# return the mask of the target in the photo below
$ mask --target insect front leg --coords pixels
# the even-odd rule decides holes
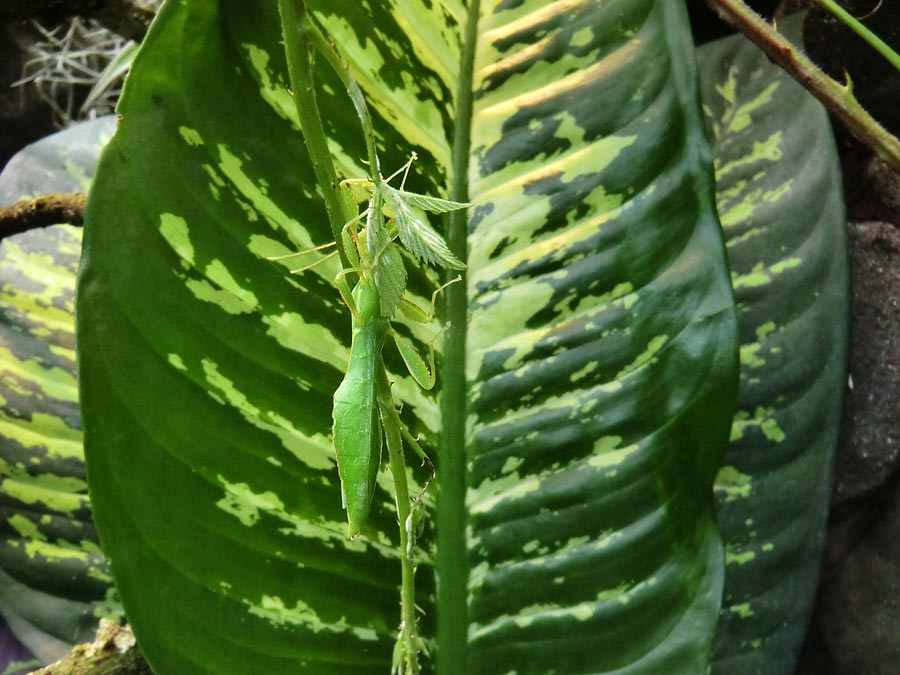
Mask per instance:
[[[437,296],[445,289],[451,285],[462,281],[462,275],[457,275],[456,277],[438,287],[432,294],[430,303],[428,307],[424,308],[411,300],[405,297],[401,300],[400,307],[402,313],[409,319],[418,323],[429,323],[434,319],[436,312],[435,308]]]
[[[426,390],[433,389],[436,380],[434,350],[434,343],[446,327],[445,325],[432,339],[429,346],[427,359],[420,354],[409,341],[392,331],[392,336],[407,369],[419,386]],[[426,311],[405,297],[400,304],[401,310],[407,318],[422,323],[430,322],[434,317],[435,313],[434,304],[438,294],[448,286],[461,280],[461,275],[444,284],[434,291],[432,295],[431,305]]]

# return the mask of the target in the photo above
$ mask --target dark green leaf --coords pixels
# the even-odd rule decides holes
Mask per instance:
[[[700,54],[704,106],[715,143],[718,206],[725,231],[737,303],[741,346],[741,381],[739,407],[732,429],[732,443],[716,486],[727,561],[724,605],[716,641],[714,673],[725,675],[791,675],[796,666],[816,590],[830,493],[830,479],[846,376],[848,312],[847,246],[839,164],[826,113],[816,101],[746,40],[732,37],[702,48]]]

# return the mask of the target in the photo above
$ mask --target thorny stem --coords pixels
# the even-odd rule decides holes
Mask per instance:
[[[814,0],[821,6],[830,12],[849,28],[855,32],[873,48],[894,66],[898,70],[900,70],[900,56],[888,45],[858,20],[837,3],[833,0]]]
[[[401,624],[398,642],[401,652],[398,672],[404,675],[414,675],[419,674],[417,621],[415,599],[415,564],[413,556],[413,546],[410,540],[410,498],[401,435],[402,423],[394,406],[392,393],[383,362],[379,357],[378,378],[378,392],[379,406],[389,458],[389,465],[394,478],[397,514],[399,525],[401,561]]]
[[[847,128],[856,138],[876,152],[879,156],[900,171],[900,141],[888,132],[862,108],[854,96],[850,85],[842,85],[830,78],[809,59],[741,0],[707,0],[708,4],[721,18],[741,31],[773,60],[788,72],[824,104]]]

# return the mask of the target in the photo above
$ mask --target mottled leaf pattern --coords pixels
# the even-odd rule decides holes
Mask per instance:
[[[846,376],[848,297],[847,249],[839,162],[823,107],[743,38],[729,38],[701,49],[703,100],[715,147],[719,211],[725,231],[738,310],[741,363],[740,398],[727,457],[716,483],[720,521],[726,543],[726,585],[713,672],[722,675],[790,675],[795,669],[815,595],[830,493],[830,479]]]
[[[405,421],[430,449],[452,437],[466,442],[459,454],[442,453],[440,473],[464,476],[459,493],[443,489],[428,511],[418,574],[424,633],[432,647],[435,627],[465,648],[459,662],[437,653],[440,675],[620,673],[704,674],[722,581],[722,552],[713,526],[711,488],[730,425],[737,376],[734,317],[694,81],[693,55],[683,9],[677,0],[430,2],[323,0],[309,3],[365,90],[373,109],[383,167],[401,166],[414,149],[420,157],[406,184],[412,192],[471,202],[468,239],[468,318],[452,322],[446,337],[466,340],[468,361],[443,363],[439,389],[426,394],[406,374],[399,356],[386,349]],[[368,536],[348,542],[331,442],[331,398],[347,364],[350,321],[333,286],[333,260],[295,276],[265,258],[327,243],[330,233],[288,95],[275,6],[229,0],[213,3],[169,0],[145,41],[123,100],[121,129],[104,155],[89,208],[79,299],[79,343],[89,466],[97,521],[130,621],[158,675],[387,674],[397,620],[399,573],[390,479],[380,475]],[[362,136],[336,79],[322,70],[321,106],[342,178],[364,176]],[[435,603],[434,511],[446,527],[436,539],[444,551],[454,539],[462,555],[441,558],[438,582],[469,596],[468,621]],[[405,255],[411,290],[426,300],[438,282],[436,273]],[[438,327],[408,323],[401,328],[423,354]],[[457,407],[459,423],[441,422],[437,394]],[[471,148],[453,134],[469,124]],[[449,188],[467,182],[468,196]]]
[[[707,490],[718,467],[734,390],[734,320],[713,202],[713,184],[702,162],[707,152],[700,118],[689,105],[695,93],[692,49],[679,3],[632,1],[608,3],[502,3],[479,24],[470,198],[476,205],[470,228],[470,314],[467,373],[471,381],[469,508],[470,674],[540,675],[547,673],[704,673],[721,585],[720,548]]]
[[[60,658],[75,642],[92,637],[99,617],[119,614],[104,559],[100,552],[89,509],[83,458],[81,424],[75,375],[74,326],[74,289],[81,244],[81,229],[63,226],[31,231],[5,240],[0,245],[0,532],[0,612],[19,638],[46,663]],[[78,125],[29,147],[13,158],[0,178],[0,204],[46,192],[84,189],[103,144],[112,134],[116,120],[109,118]]]

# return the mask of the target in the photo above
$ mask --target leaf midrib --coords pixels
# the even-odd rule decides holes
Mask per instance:
[[[447,287],[446,316],[451,323],[446,335],[441,371],[442,391],[441,409],[442,429],[438,452],[440,473],[437,524],[437,550],[436,569],[438,580],[437,607],[437,642],[436,669],[439,675],[468,672],[467,641],[468,626],[467,603],[468,572],[466,548],[466,455],[465,426],[467,403],[467,386],[465,375],[467,320],[467,280],[464,272],[462,282]],[[462,49],[452,154],[452,181],[450,199],[465,202],[469,201],[468,171],[471,153],[471,130],[473,101],[474,59],[481,0],[473,0],[470,4]],[[467,262],[468,210],[451,212],[448,221],[448,243],[452,252],[463,262]]]

